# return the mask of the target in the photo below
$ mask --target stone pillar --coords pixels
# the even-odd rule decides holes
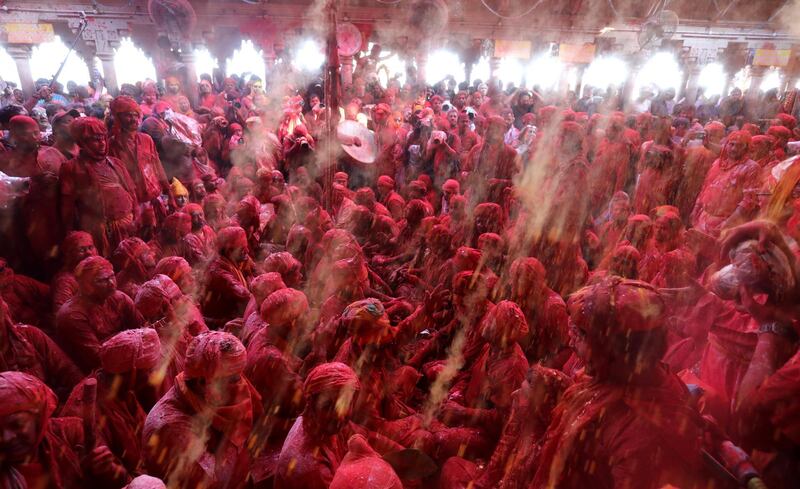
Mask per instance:
[[[274,49],[263,49],[262,53],[262,57],[265,65],[265,76],[269,77],[276,64],[277,57]]]
[[[633,92],[636,77],[638,74],[640,66],[632,63],[626,80],[621,92],[623,110],[627,111],[633,101],[639,94]]]
[[[500,58],[496,57],[492,57],[491,59],[490,57],[490,79],[494,79],[496,75],[496,73],[499,69],[500,63]],[[485,79],[484,82],[486,82]]]
[[[340,56],[341,64],[341,73],[343,89],[352,86],[353,82],[353,68],[354,70],[353,56]]]
[[[575,91],[576,94],[579,98],[584,85],[583,82],[583,77],[585,72],[588,65],[582,64],[577,66],[577,71]],[[562,71],[562,75],[561,76],[563,83],[567,86],[566,90],[562,90],[561,93],[565,94],[569,90],[568,86],[567,73],[571,65],[566,65]]]
[[[416,60],[417,74],[417,82],[423,85],[426,84],[426,73],[427,53],[427,49],[421,49],[415,56]]]
[[[17,69],[22,89],[26,96],[31,96],[34,90],[34,82],[30,67],[30,58],[32,51],[32,47],[29,45],[8,45],[6,49],[7,51],[14,61]]]
[[[183,92],[188,98],[192,106],[197,106],[199,97],[197,79],[198,81],[198,76],[195,61],[196,60],[194,51],[190,45],[182,48],[180,55],[180,61],[183,63],[185,72],[185,80],[183,80]]]
[[[97,53],[97,56],[100,60],[102,64],[104,84],[109,94],[113,96],[117,96],[119,92],[119,85],[116,72],[113,53]]]
[[[686,82],[684,86],[684,97],[688,103],[693,104],[696,102],[698,95],[699,83],[699,76],[702,70],[700,66],[696,63],[692,63],[686,67]],[[680,99],[680,93],[677,98]]]
[[[757,97],[759,93],[760,87],[766,73],[767,68],[762,66],[752,66],[751,71],[751,78],[750,83],[749,90],[751,97]]]

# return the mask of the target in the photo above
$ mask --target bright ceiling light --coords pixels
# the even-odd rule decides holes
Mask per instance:
[[[556,88],[558,84],[563,66],[560,60],[548,53],[544,53],[533,60],[528,66],[526,79],[529,86],[534,87],[538,87],[544,90],[548,90]]]
[[[125,38],[121,40],[120,45],[116,50],[114,57],[114,64],[118,83],[121,85],[125,83],[134,84],[145,79],[157,80],[156,70],[151,58],[147,57],[141,48],[136,47],[131,38]]]
[[[626,81],[628,73],[628,68],[626,64],[622,59],[615,57],[598,57],[589,65],[583,75],[582,82],[583,86],[590,86],[596,88],[605,89],[611,86],[621,86]]]
[[[322,46],[314,40],[310,39],[305,39],[300,45],[294,55],[293,63],[295,67],[307,72],[315,72],[321,69],[326,60],[326,56]]]
[[[710,97],[718,95],[722,95],[726,82],[727,77],[722,64],[718,63],[712,63],[705,66],[701,71],[698,78],[698,86],[703,89],[705,96]]]

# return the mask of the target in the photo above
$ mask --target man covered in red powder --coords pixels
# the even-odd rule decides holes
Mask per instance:
[[[672,204],[680,182],[682,172],[680,155],[674,146],[670,138],[670,127],[668,118],[655,118],[653,126],[653,140],[648,142],[643,145],[640,159],[638,165],[640,171],[633,198],[633,212],[640,214],[649,214],[654,207],[667,204]]]
[[[467,155],[466,160],[461,163],[464,170],[470,171],[469,185],[470,197],[471,202],[478,203],[483,201],[489,190],[489,179],[511,179],[517,172],[517,154],[515,150],[504,142],[504,134],[506,130],[506,122],[501,116],[489,118],[485,138],[481,143],[474,146]]]
[[[109,147],[106,128],[103,122],[95,118],[87,117],[74,120],[71,125],[71,131],[80,149],[79,156],[62,165],[60,172],[61,186],[61,217],[67,231],[76,230],[83,230],[90,233],[101,256],[109,256],[120,242],[133,233],[138,212],[137,200],[134,183],[121,160],[108,156]]]
[[[125,96],[120,96],[113,100],[109,107],[114,119],[114,125],[109,141],[109,155],[118,159],[123,163],[134,183],[138,205],[151,205],[160,221],[166,213],[166,209],[158,198],[163,193],[171,198],[171,189],[154,143],[150,136],[138,131],[141,117],[141,109],[133,98]]]
[[[59,164],[46,157],[44,148],[40,147],[40,130],[36,120],[24,115],[18,115],[11,118],[8,126],[10,139],[15,145],[13,149],[0,154],[0,171],[10,176],[31,178],[30,189],[16,208],[12,209],[13,214],[9,220],[2,223],[2,227],[5,243],[0,244],[0,249],[11,251],[8,256],[16,267],[24,264],[29,273],[44,274],[53,273],[59,240],[63,237],[58,212]]]
[[[716,126],[711,123],[706,125],[705,130],[701,131],[690,130],[686,137],[687,144],[684,150],[681,180],[674,199],[674,204],[678,209],[682,218],[688,223],[698,195],[702,188],[706,175],[719,153],[712,148],[712,140],[716,140],[717,146],[719,142],[714,133]],[[702,136],[701,140],[696,138]]]
[[[113,476],[120,467],[110,459],[110,453],[107,446],[87,447],[81,419],[71,417],[53,418],[57,403],[56,395],[40,380],[23,372],[2,372],[0,376],[0,425],[3,435],[0,445],[0,482],[3,488],[41,488],[67,489],[78,487],[120,487]]]
[[[379,202],[388,209],[393,219],[397,222],[403,219],[406,201],[400,194],[396,192],[395,181],[391,176],[383,175],[378,178],[377,186]]]
[[[117,481],[124,483],[131,478],[143,473],[142,431],[146,416],[146,412],[136,392],[150,388],[149,377],[161,360],[161,349],[158,335],[155,330],[148,328],[123,331],[104,342],[100,352],[101,368],[92,373],[77,386],[61,411],[61,416],[83,417],[87,410],[87,403],[95,401],[94,411],[105,420],[98,424],[96,435],[107,445],[121,469],[117,475]],[[97,382],[96,394],[91,400],[85,397],[86,390],[85,386],[89,379]]]
[[[94,245],[91,234],[81,231],[73,231],[64,238],[60,247],[62,268],[54,277],[51,284],[51,289],[53,308],[53,314],[57,313],[61,306],[68,300],[77,294],[79,288],[77,280],[74,274],[75,267],[84,259],[88,257],[97,255],[97,251]]]
[[[353,399],[361,387],[359,380],[354,371],[344,363],[323,363],[309,372],[303,385],[303,394],[306,406],[302,415],[297,418],[286,439],[278,459],[275,484],[276,489],[292,489],[298,487],[310,489],[327,489],[347,450],[345,428],[349,425]]]
[[[244,311],[251,297],[244,269],[249,262],[249,251],[246,233],[241,227],[227,227],[220,230],[217,236],[217,248],[218,256],[210,263],[206,272],[204,287],[205,291],[201,296],[201,307],[209,325],[214,329],[220,328],[227,322],[241,315]]]
[[[405,402],[404,395],[413,390],[419,375],[413,368],[401,364],[394,353],[392,342],[395,338],[395,329],[391,327],[389,317],[380,301],[376,299],[365,299],[350,304],[341,315],[341,326],[351,335],[340,348],[334,359],[359,370],[362,389],[355,398],[353,417],[354,421],[395,441],[402,446],[429,449],[430,435],[422,426],[421,417]]]
[[[511,406],[512,394],[523,383],[528,367],[528,362],[517,341],[528,334],[528,324],[521,309],[512,301],[501,301],[489,311],[482,324],[481,338],[485,341],[474,363],[466,365],[469,369],[457,378],[442,409],[441,420],[450,427],[436,433],[439,456],[467,452],[488,455],[500,436],[502,420],[508,415]]]
[[[169,487],[188,488],[205,487],[211,489],[245,487],[250,467],[250,456],[247,442],[255,419],[261,414],[259,396],[242,374],[245,368],[247,352],[241,342],[229,333],[213,331],[197,335],[187,350],[185,370],[176,377],[174,387],[164,395],[148,414],[143,431],[143,442],[145,450],[145,464],[149,473],[165,480]]]
[[[529,334],[522,337],[519,342],[531,362],[538,362],[545,366],[560,367],[569,355],[566,349],[568,345],[567,320],[566,306],[561,296],[546,285],[546,269],[537,259],[530,257],[516,259],[511,265],[510,270],[508,299],[512,300],[518,304],[525,315],[529,328]]]
[[[588,177],[594,188],[592,199],[592,208],[596,210],[605,205],[615,192],[624,190],[632,172],[632,160],[636,150],[624,134],[625,124],[624,115],[620,113],[614,113],[608,119],[604,137],[598,147],[593,161],[589,167],[589,173]]]
[[[141,316],[136,310],[132,299],[116,288],[116,280],[112,265],[102,257],[94,256],[84,259],[76,268],[75,273],[79,286],[79,293],[63,305],[57,314],[56,329],[59,343],[83,371],[87,373],[100,366],[100,350],[102,342],[121,331],[140,327],[143,321]]]
[[[269,295],[260,306],[260,315],[265,324],[260,330],[251,335],[247,345],[248,351],[247,365],[245,374],[262,397],[265,412],[270,413],[262,422],[258,428],[261,436],[266,439],[282,441],[291,424],[291,419],[298,414],[301,403],[302,378],[298,374],[303,361],[298,356],[298,342],[301,337],[309,307],[304,292],[289,288],[282,288]]]
[[[644,281],[652,283],[657,283],[662,287],[680,287],[688,285],[687,280],[696,276],[695,269],[695,256],[684,244],[684,227],[680,217],[674,210],[667,210],[655,220],[653,246],[642,255],[639,267],[639,278]],[[679,283],[673,283],[676,279]]]
[[[71,390],[80,379],[81,374],[75,365],[55,343],[52,339],[39,329],[33,326],[15,323],[7,304],[0,297],[0,371],[19,371],[31,374],[44,382],[57,393],[62,400],[66,398]]]
[[[505,489],[525,489],[536,468],[536,454],[539,449],[539,442],[551,419],[552,411],[571,382],[568,376],[560,371],[546,368],[534,363],[529,370],[521,387],[512,394],[512,402],[510,412],[504,423],[502,435],[488,463],[482,468],[477,463],[458,457],[449,458],[442,467],[439,483],[440,489],[462,489],[467,487],[471,480],[475,489],[488,489],[498,487]]]
[[[715,236],[719,235],[727,220],[734,212],[745,197],[745,192],[755,190],[760,172],[758,164],[749,158],[748,153],[751,140],[750,134],[744,131],[736,131],[729,136],[719,157],[710,168],[692,214],[692,225],[702,232]]]
[[[641,282],[611,277],[597,284],[582,289],[570,299],[571,340],[573,348],[584,363],[587,375],[566,391],[543,438],[542,447],[536,461],[537,470],[529,488],[619,487],[660,488],[666,483],[681,487],[696,487],[700,484],[701,458],[699,415],[689,406],[689,393],[685,385],[660,362],[666,346],[665,329],[663,324],[664,302],[656,290]]]

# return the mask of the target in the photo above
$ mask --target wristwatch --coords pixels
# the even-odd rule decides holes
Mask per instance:
[[[793,327],[778,323],[773,321],[759,325],[759,334],[766,333],[771,333],[783,337],[795,343],[798,339],[798,335],[796,331]]]

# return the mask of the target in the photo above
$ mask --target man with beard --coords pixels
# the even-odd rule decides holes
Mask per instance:
[[[727,220],[735,211],[745,196],[745,192],[755,189],[760,172],[760,168],[757,163],[751,160],[748,155],[751,137],[747,131],[736,131],[730,135],[719,157],[712,165],[706,177],[701,191],[697,199],[692,216],[692,225],[702,232],[715,236],[719,235]]]
[[[82,230],[90,233],[101,256],[109,256],[121,241],[132,234],[138,210],[134,184],[128,172],[121,161],[108,155],[107,131],[103,122],[94,118],[88,117],[74,120],[71,125],[71,132],[81,150],[78,157],[62,165],[60,172],[61,186],[61,219],[67,231]]]
[[[114,119],[114,125],[109,142],[109,155],[119,159],[124,165],[133,180],[138,204],[142,208],[153,206],[156,216],[162,219],[166,214],[163,203],[158,199],[162,193],[171,197],[171,189],[152,138],[148,135],[138,131],[141,114],[141,110],[134,99],[124,96],[120,96],[113,100],[110,106]]]

